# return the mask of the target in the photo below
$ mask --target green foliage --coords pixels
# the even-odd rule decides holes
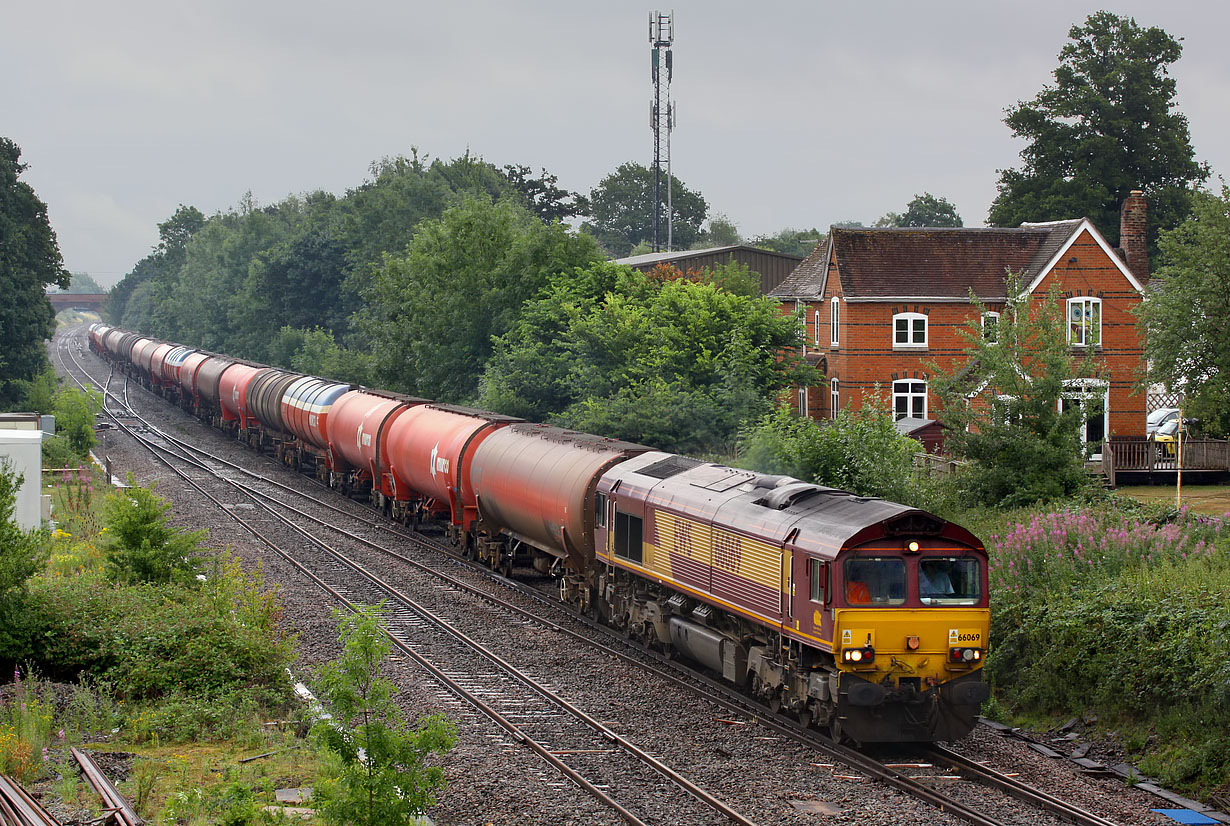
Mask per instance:
[[[200,542],[207,534],[206,530],[187,531],[170,525],[166,516],[172,505],[155,494],[153,488],[138,486],[130,473],[127,488],[118,489],[107,496],[103,510],[107,534],[103,542],[107,557],[108,576],[120,582],[133,583],[187,583],[193,580],[199,567]]]
[[[110,290],[104,310],[106,316],[111,322],[129,329],[148,330],[152,312],[149,299],[157,283],[173,279],[184,262],[188,240],[205,224],[205,216],[194,207],[181,205],[168,220],[158,225],[160,243],[150,255],[140,261],[129,274]]]
[[[27,165],[20,163],[21,150],[12,140],[0,136],[0,297],[0,395],[0,410],[10,409],[23,395],[25,388],[22,383],[34,379],[47,365],[47,356],[42,343],[54,333],[54,313],[44,294],[47,287],[53,284],[65,289],[69,284],[69,273],[65,270],[55,236],[48,221],[47,208],[27,183],[18,180]]]
[[[106,292],[91,275],[85,272],[75,272],[71,274],[71,281],[65,292],[76,294],[100,294]]]
[[[1005,121],[1016,137],[1029,141],[1022,153],[1023,169],[1002,170],[997,195],[987,219],[992,226],[1017,226],[1023,222],[1089,217],[1113,245],[1117,243],[1120,206],[1133,189],[1143,189],[1150,202],[1149,237],[1152,244],[1158,230],[1175,227],[1187,214],[1191,186],[1207,179],[1209,167],[1195,161],[1186,117],[1174,109],[1176,84],[1167,71],[1183,52],[1179,41],[1158,27],[1140,27],[1134,20],[1100,10],[1069,30],[1070,41],[1061,49],[1054,85],[1048,85],[1032,100],[1011,106]]]
[[[245,579],[237,568],[220,565],[202,588],[149,584],[108,586],[96,577],[84,576],[34,580],[30,587],[26,649],[13,651],[15,659],[34,661],[43,671],[71,677],[84,672],[115,687],[118,697],[145,713],[143,718],[134,713],[128,723],[137,738],[185,739],[195,735],[224,736],[250,720],[254,708],[281,708],[289,693],[284,671],[294,654],[290,642],[277,628],[276,599],[261,586],[259,579]],[[157,699],[164,702],[159,710],[149,704]]]
[[[778,305],[769,299],[732,294],[697,276],[697,280],[649,275],[606,262],[554,278],[533,301],[527,303],[516,326],[496,341],[495,352],[484,374],[481,404],[502,412],[682,452],[705,452],[728,448],[741,422],[767,412],[780,389],[819,378],[798,356],[799,319],[781,314]]]
[[[724,214],[719,214],[709,218],[707,226],[698,241],[694,243],[694,248],[700,248],[735,245],[743,244],[743,240],[739,232],[737,225]]]
[[[103,400],[101,394],[91,388],[83,390],[66,386],[56,395],[53,410],[56,417],[56,432],[63,436],[78,459],[86,459],[90,450],[98,443],[94,428],[96,414],[103,409]]]
[[[914,197],[908,204],[904,213],[888,213],[875,223],[875,227],[962,227],[963,223],[954,205],[945,198],[933,196],[929,191]]]
[[[439,220],[424,221],[404,258],[387,256],[366,296],[369,305],[361,324],[375,346],[377,377],[390,388],[451,402],[463,402],[474,397],[479,377],[492,350],[492,338],[504,334],[516,324],[526,298],[533,295],[554,276],[600,258],[595,242],[559,224],[546,225],[512,201],[495,202],[475,197],[448,209]]]
[[[627,256],[641,242],[653,242],[655,238],[654,172],[636,162],[626,162],[605,178],[591,192],[589,198],[589,221],[582,227],[597,238],[600,244],[615,257]],[[672,231],[674,249],[689,249],[701,236],[701,226],[707,216],[708,204],[700,193],[688,189],[675,177],[671,175],[673,220]],[[661,213],[658,241],[661,248],[665,248],[667,239],[667,181],[664,175],[658,188]]]
[[[1198,417],[1208,435],[1223,438],[1230,433],[1230,334],[1224,322],[1230,315],[1230,188],[1223,183],[1220,196],[1203,190],[1194,195],[1192,215],[1172,231],[1162,232],[1159,242],[1165,264],[1156,274],[1157,291],[1152,291],[1139,308],[1145,334],[1149,380],[1187,392],[1183,415]]]
[[[30,577],[39,570],[44,563],[48,546],[46,533],[42,531],[24,531],[16,524],[15,517],[17,493],[25,477],[13,471],[7,459],[0,457],[0,615],[18,607],[11,602]]]
[[[557,185],[558,178],[542,167],[540,177],[534,178],[530,167],[523,165],[504,165],[503,174],[524,201],[526,206],[544,223],[550,223],[585,214],[588,208],[587,201],[577,193],[560,189]]]
[[[1212,787],[1230,781],[1230,754],[1226,734],[1230,729],[1230,552],[1224,520],[1171,510],[1147,520],[1139,509],[1087,508],[1027,514],[987,538],[992,561],[992,648],[987,667],[1004,703],[1017,712],[1069,715],[1089,710],[1131,732],[1155,732],[1162,745],[1141,761],[1142,770],[1183,788]],[[1144,747],[1145,736],[1136,734],[1137,747]]]
[[[270,344],[268,360],[271,364],[289,368],[301,373],[329,378],[358,385],[373,385],[374,360],[371,354],[344,347],[338,344],[333,333],[322,328],[301,329],[284,326]]]
[[[412,823],[434,800],[435,791],[445,785],[444,769],[429,762],[432,755],[443,755],[457,742],[454,726],[438,714],[423,719],[411,730],[394,698],[394,684],[377,676],[378,665],[392,647],[380,624],[379,607],[360,608],[356,614],[336,613],[343,650],[340,658],[325,665],[319,681],[319,695],[336,719],[315,724],[312,736],[340,765],[341,773],[316,787],[319,810],[326,823],[390,826]]]
[[[891,413],[882,402],[870,398],[861,410],[841,410],[836,420],[822,422],[799,415],[787,406],[780,407],[745,430],[741,435],[741,465],[767,472],[788,474],[802,480],[920,507],[928,506],[924,496],[929,487],[914,471],[914,456],[923,451],[920,443],[896,431]]]
[[[772,235],[759,236],[749,241],[750,245],[781,253],[806,257],[817,245],[826,243],[826,233],[822,232],[815,228],[807,229],[799,229],[787,227]]]
[[[932,386],[941,402],[936,415],[948,430],[947,450],[972,464],[959,478],[972,500],[989,505],[1015,506],[1066,497],[1088,485],[1080,439],[1081,409],[1059,409],[1069,378],[1093,375],[1093,365],[1089,358],[1074,367],[1060,297],[1054,289],[1042,300],[1032,300],[1020,275],[1009,274],[1007,285],[1009,299],[997,321],[995,336],[985,336],[979,322],[985,307],[972,297],[980,312],[962,331],[965,358],[957,361],[949,371],[931,364]]]
[[[54,367],[49,363],[32,380],[20,382],[21,399],[13,408],[26,412],[36,412],[42,414],[52,413],[59,390],[59,379]]]

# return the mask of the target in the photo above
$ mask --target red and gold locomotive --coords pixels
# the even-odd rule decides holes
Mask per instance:
[[[677,652],[780,708],[855,742],[953,740],[968,734],[989,691],[981,676],[989,628],[987,552],[967,530],[914,508],[779,476],[768,476],[495,414],[339,384],[165,344],[101,324],[90,326],[90,347],[200,417],[372,504],[405,524],[439,519],[462,552],[508,574],[516,564],[556,576],[562,599],[661,650]]]

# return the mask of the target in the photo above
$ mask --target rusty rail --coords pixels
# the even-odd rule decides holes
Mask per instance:
[[[103,800],[107,811],[104,822],[117,824],[117,826],[140,826],[146,822],[138,816],[127,801],[107,778],[92,757],[84,751],[74,747],[70,751],[79,764],[87,781]]]
[[[55,819],[13,779],[0,773],[0,824],[15,826],[60,826],[60,822]]]

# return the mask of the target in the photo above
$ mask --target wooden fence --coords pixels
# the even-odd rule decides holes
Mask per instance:
[[[1179,468],[1179,458],[1167,451],[1174,445],[1143,439],[1111,440],[1102,447],[1102,471],[1107,477],[1112,487],[1116,485],[1116,473],[1121,472],[1176,472]],[[1204,439],[1189,439],[1182,442],[1182,469],[1193,471],[1230,471],[1230,442]]]

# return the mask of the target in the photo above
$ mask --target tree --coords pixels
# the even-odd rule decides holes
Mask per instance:
[[[21,150],[12,140],[0,136],[0,297],[0,409],[6,409],[21,398],[26,382],[33,380],[48,362],[42,342],[53,334],[55,313],[45,295],[46,287],[54,285],[66,290],[71,275],[65,270],[54,232],[49,223],[46,206],[27,183],[17,180],[27,167],[20,162]]]
[[[904,213],[888,213],[875,223],[875,227],[963,227],[963,223],[954,205],[945,198],[933,196],[929,191],[916,196],[908,203]]]
[[[609,263],[601,263],[554,278],[534,301],[527,303],[517,324],[498,340],[484,374],[481,404],[506,413],[682,452],[703,452],[728,448],[741,422],[769,411],[778,392],[789,386],[814,383],[819,377],[798,355],[799,319],[782,315],[776,303],[766,298],[732,294],[708,280],[647,274]]]
[[[379,378],[393,389],[455,403],[471,400],[492,347],[492,338],[504,334],[515,324],[524,301],[533,295],[555,275],[592,262],[602,257],[593,239],[559,224],[546,225],[517,203],[476,196],[448,209],[440,219],[424,221],[404,256],[387,256],[374,274],[360,326],[371,339]]]
[[[806,257],[817,245],[826,243],[827,234],[815,228],[807,229],[800,229],[787,227],[772,235],[759,236],[748,242],[753,246],[781,253]]]
[[[1230,433],[1230,334],[1224,321],[1230,316],[1230,188],[1223,183],[1220,196],[1205,190],[1194,195],[1192,214],[1175,229],[1162,233],[1158,241],[1164,263],[1155,276],[1160,289],[1150,293],[1140,307],[1141,320],[1144,327],[1149,380],[1188,394],[1183,413],[1200,418],[1209,434],[1222,437]]]
[[[74,294],[100,294],[106,292],[91,275],[85,272],[76,272],[71,274],[71,281],[69,287],[64,291]]]
[[[743,465],[765,472],[785,473],[806,481],[850,491],[863,496],[875,496],[910,505],[923,507],[923,489],[914,470],[913,457],[923,451],[920,443],[898,432],[891,412],[884,400],[872,397],[862,409],[855,411],[842,409],[835,420],[822,422],[799,414],[789,406],[783,406],[761,418],[740,434]]]
[[[695,248],[700,248],[737,245],[742,244],[743,240],[736,224],[725,215],[716,215],[709,219],[708,224],[701,237],[694,245]]]
[[[527,207],[545,223],[550,223],[568,218],[586,214],[587,204],[584,198],[577,193],[561,189],[557,186],[558,178],[543,168],[539,177],[532,177],[532,169],[524,165],[505,165],[502,173],[514,189],[524,201]]]
[[[141,330],[149,329],[150,312],[130,313],[128,305],[139,288],[155,277],[169,278],[177,274],[184,261],[188,241],[205,223],[205,216],[194,207],[181,204],[170,218],[158,225],[160,242],[151,253],[135,265],[133,270],[110,290],[104,309],[105,315],[111,322],[130,329]],[[150,289],[143,291],[148,296]]]
[[[634,162],[626,162],[603,179],[591,192],[588,200],[590,220],[582,228],[591,233],[615,257],[627,256],[638,243],[655,241],[654,175],[652,170]],[[707,216],[708,204],[700,193],[687,189],[679,179],[672,176],[673,248],[688,249],[700,236],[701,226]],[[666,181],[664,177],[660,187],[661,221],[658,238],[661,247],[665,248],[667,240]]]
[[[1195,160],[1186,117],[1175,109],[1176,82],[1168,74],[1168,67],[1179,59],[1182,49],[1179,40],[1157,27],[1142,28],[1134,20],[1100,10],[1069,30],[1070,41],[1061,49],[1054,85],[1047,85],[1034,99],[1011,106],[1004,121],[1016,136],[1030,142],[1022,152],[1023,168],[1003,170],[987,222],[993,226],[1016,226],[1024,222],[1089,217],[1113,245],[1118,241],[1120,206],[1133,189],[1142,189],[1150,203],[1149,242],[1154,245],[1158,231],[1175,227],[1187,215],[1192,187],[1208,178],[1209,167]]]
[[[89,387],[83,391],[73,387],[66,387],[55,394],[54,411],[56,418],[56,429],[62,433],[74,453],[80,458],[84,459],[88,453],[98,442],[94,429],[96,414],[104,408],[101,394]]]
[[[979,312],[962,332],[965,356],[948,371],[931,363],[932,385],[940,401],[937,417],[948,431],[946,447],[954,456],[972,463],[960,480],[971,500],[989,505],[1016,506],[1062,498],[1088,485],[1080,436],[1082,412],[1078,406],[1065,409],[1061,403],[1069,378],[1094,375],[1091,355],[1078,365],[1073,364],[1061,299],[1055,288],[1043,299],[1033,300],[1021,275],[1010,273],[1007,284],[1008,301],[998,319],[994,335],[985,335],[979,320],[986,309],[971,296]]]
[[[376,675],[379,664],[392,646],[380,623],[380,607],[359,607],[354,615],[335,610],[343,652],[340,658],[325,665],[318,683],[321,698],[334,717],[315,724],[312,736],[340,767],[339,777],[317,787],[317,796],[325,822],[363,826],[389,826],[417,823],[420,815],[434,802],[435,791],[446,785],[443,768],[426,763],[431,755],[445,755],[456,742],[455,727],[441,715],[426,716],[413,731],[394,697],[395,685]]]

